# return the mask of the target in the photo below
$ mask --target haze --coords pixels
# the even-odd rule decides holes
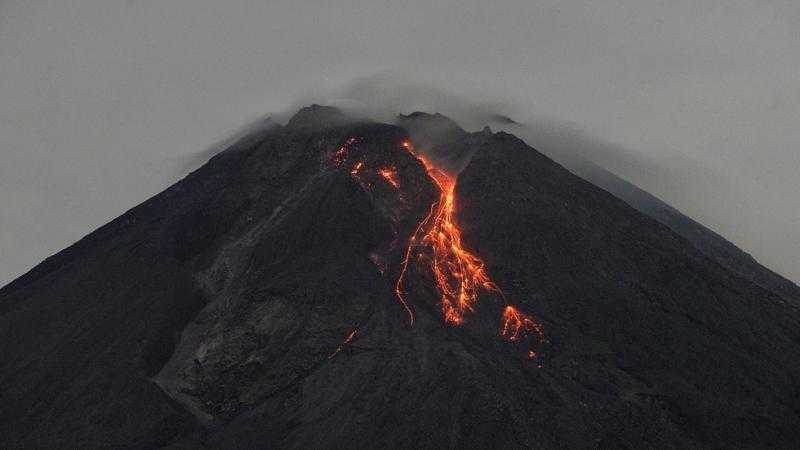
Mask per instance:
[[[512,1],[363,2],[147,1],[1,1],[0,11],[0,286],[178,179],[203,161],[208,147],[255,118],[312,101],[357,105],[390,114],[420,109],[451,114],[468,127],[478,127],[483,113],[506,114],[540,131],[542,144],[578,134],[595,139],[599,146],[574,150],[657,196],[736,243],[771,269],[800,282],[800,175],[800,6],[794,1]],[[536,133],[525,138],[538,147]]]

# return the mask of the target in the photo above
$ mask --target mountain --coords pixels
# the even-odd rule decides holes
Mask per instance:
[[[751,256],[720,235],[700,224],[660,199],[608,171],[589,161],[576,158],[572,158],[571,164],[567,166],[569,170],[596,185],[606,190],[641,212],[655,219],[689,241],[700,251],[728,269],[789,300],[800,298],[800,288],[789,280],[761,265]]]
[[[758,283],[701,252],[695,244],[603,190],[578,177],[508,133],[466,133],[444,116],[419,113],[399,118],[397,125],[352,120],[334,108],[314,105],[300,110],[285,126],[275,125],[239,140],[189,176],[47,260],[0,290],[0,446],[4,448],[342,448],[444,448],[603,448],[792,447],[800,438],[800,299]]]

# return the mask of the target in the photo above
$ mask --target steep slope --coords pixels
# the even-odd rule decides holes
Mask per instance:
[[[567,167],[574,173],[620,198],[639,211],[655,219],[689,241],[704,254],[728,269],[791,301],[800,301],[800,287],[776,273],[761,265],[749,254],[740,249],[720,235],[700,224],[658,198],[589,161],[581,160],[573,160]]]
[[[664,201],[595,163],[597,159],[617,159],[628,153],[614,144],[600,141],[564,124],[546,121],[529,125],[523,125],[506,116],[496,115],[486,118],[492,123],[511,133],[524,137],[525,141],[575,174],[621,199],[639,211],[655,219],[689,241],[704,254],[730,270],[791,301],[800,302],[800,286],[758,263],[756,259],[720,235],[684,214]]]
[[[417,221],[434,195],[421,165],[399,145],[406,132],[388,125],[331,123],[338,111],[317,107],[304,109],[289,127],[275,129],[258,140],[244,139],[171,188],[134,209],[51,258],[0,291],[0,329],[2,333],[0,375],[3,384],[0,440],[4,447],[94,447],[123,443],[138,447],[155,447],[197,429],[197,419],[152,381],[180,345],[182,332],[187,325],[211,322],[228,332],[226,340],[236,336],[240,351],[269,348],[266,358],[282,358],[276,373],[244,373],[237,381],[256,376],[279,386],[305,371],[335,349],[374,298],[374,279],[381,276],[369,254],[389,251],[389,244]],[[369,197],[344,167],[337,168],[330,156],[350,135],[360,136],[360,149],[369,165],[389,159],[407,176],[407,192],[420,202],[397,206]],[[192,388],[196,397],[209,404],[203,411],[224,416],[236,413],[238,397],[215,386],[204,391],[209,382],[227,383],[219,373],[223,368],[195,376]],[[256,313],[269,322],[264,308],[281,317],[281,322],[270,323],[265,330],[247,321]],[[402,307],[387,299],[397,311],[402,322]],[[237,247],[247,247],[246,256],[240,258]],[[266,238],[261,235],[264,228],[272,230]],[[374,196],[387,193],[378,186]],[[314,123],[321,114],[326,123]],[[215,309],[222,302],[223,313]]]
[[[554,348],[549,367],[586,389],[582,401],[599,410],[596,417],[604,417],[602,410],[614,404],[623,405],[636,417],[636,411],[659,409],[678,430],[672,439],[705,446],[739,446],[788,445],[798,431],[798,307],[718,265],[659,223],[640,214],[622,202],[567,172],[511,135],[499,133],[479,150],[459,178],[459,197],[464,205],[461,217],[466,235],[494,270],[498,283],[507,287],[507,294],[525,300],[548,325]],[[631,444],[648,440],[648,436],[611,425],[605,429]]]
[[[314,106],[302,110],[286,124],[238,142],[182,181],[55,256],[0,291],[1,356],[0,447],[42,447],[307,448],[358,447],[421,448],[466,447],[535,448],[788,446],[800,437],[800,315],[796,305],[721,267],[662,225],[574,175],[509,134],[455,130],[443,116],[411,115],[402,126],[353,122],[333,108]],[[476,266],[485,272],[459,325],[444,322],[442,286],[459,286],[459,277],[474,276]],[[541,338],[522,321],[510,322],[507,303],[544,330]],[[458,178],[436,174],[436,164],[465,166]],[[446,132],[420,136],[420,126],[432,118]],[[448,183],[454,180],[451,209],[443,210]]]

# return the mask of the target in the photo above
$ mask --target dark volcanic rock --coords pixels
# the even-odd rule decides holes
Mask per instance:
[[[720,235],[705,227],[658,198],[589,161],[576,159],[568,167],[572,172],[613,194],[641,212],[655,219],[689,241],[704,254],[726,268],[790,301],[800,300],[800,288],[789,280],[761,265],[749,254],[740,249]]]
[[[336,108],[314,104],[303,108],[292,117],[287,124],[287,128],[300,131],[308,131],[319,130],[346,124],[353,121],[346,116],[343,112]]]
[[[430,138],[431,154],[466,165],[457,184],[457,216],[467,247],[485,260],[490,274],[511,302],[541,320],[550,342],[540,360],[528,360],[525,348],[498,338],[500,300],[486,293],[462,327],[444,326],[429,269],[410,265],[405,288],[415,319],[414,327],[393,292],[408,239],[439,194],[420,163],[400,143],[420,132],[428,118],[444,125],[443,116],[412,115],[409,130],[384,124],[353,122],[333,108],[313,106],[300,111],[288,124],[238,142],[178,183],[51,258],[0,291],[0,407],[0,448],[200,447],[221,448],[460,448],[791,447],[800,437],[800,316],[797,299],[778,295],[717,264],[667,228],[570,173],[510,135],[451,131]],[[377,172],[383,169],[395,171],[398,189]]]
[[[679,446],[728,447],[788,446],[800,431],[798,384],[798,302],[788,302],[716,264],[660,223],[640,214],[622,202],[573,175],[511,135],[500,133],[483,145],[459,178],[458,197],[462,206],[460,218],[471,246],[483,255],[506,293],[537,313],[547,323],[553,345],[551,361],[543,371],[561,374],[557,390],[581,391],[587,418],[632,446],[662,447],[668,441]],[[620,422],[604,422],[610,411],[627,420]],[[671,435],[653,434],[659,428]]]

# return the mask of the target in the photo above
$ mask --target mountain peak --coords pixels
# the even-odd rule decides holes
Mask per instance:
[[[350,120],[342,111],[335,107],[314,104],[302,108],[293,115],[287,124],[287,128],[295,130],[304,129],[319,129],[342,125],[350,121]]]
[[[448,117],[437,112],[432,114],[425,112],[417,111],[407,115],[398,115],[398,124],[408,130],[412,138],[419,145],[425,147],[435,147],[439,145],[455,142],[466,136],[467,132],[462,128],[453,120]]]

